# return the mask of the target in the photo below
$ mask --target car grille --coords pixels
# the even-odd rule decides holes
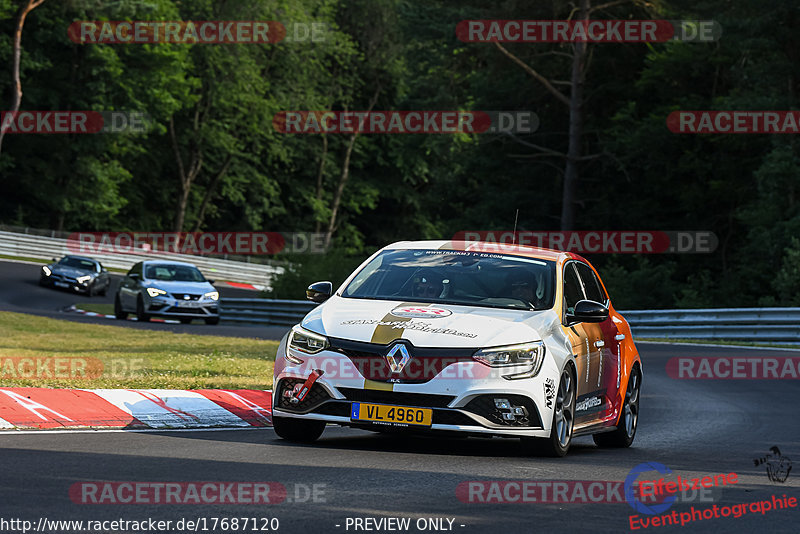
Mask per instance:
[[[534,402],[528,397],[521,395],[512,395],[501,393],[496,394],[480,395],[472,400],[462,409],[483,417],[493,423],[498,425],[520,427],[536,427],[541,428],[541,422],[539,414]],[[521,406],[525,408],[527,415],[517,417],[515,420],[509,421],[502,418],[502,411],[495,406],[494,398],[507,399],[512,406]]]
[[[306,396],[304,400],[296,404],[292,404],[288,398],[284,396],[284,392],[288,391],[292,391],[296,384],[305,382],[305,379],[287,378],[280,381],[278,389],[278,406],[282,409],[299,412],[305,412],[331,398],[327,391],[319,384],[314,384]]]
[[[201,308],[192,308],[174,307],[170,307],[165,311],[171,313],[176,313],[184,315],[206,315],[205,311]]]
[[[201,296],[202,295],[196,294],[195,294],[173,293],[172,294],[172,295],[175,299],[180,300],[198,300]],[[185,298],[187,295],[189,298]]]
[[[350,401],[363,402],[369,402],[417,407],[445,407],[456,398],[454,396],[434,394],[412,393],[388,391],[347,388],[341,387],[337,389]]]
[[[76,284],[77,280],[74,278],[62,275],[57,274],[53,274],[50,276],[50,280],[63,282],[71,284]]]
[[[370,380],[386,382],[390,380],[397,383],[423,383],[430,380],[440,373],[447,367],[455,363],[467,361],[474,361],[472,357],[477,349],[469,348],[424,348],[416,347],[407,342],[403,343],[408,351],[410,358],[403,369],[396,373],[392,371],[386,357],[390,351],[397,343],[385,345],[334,338],[329,338],[331,350],[335,350],[347,356],[356,367],[361,375]]]

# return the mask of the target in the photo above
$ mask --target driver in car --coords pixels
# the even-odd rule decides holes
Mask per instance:
[[[443,284],[441,278],[431,274],[426,273],[426,274],[415,277],[412,286],[412,296],[416,297],[437,298],[441,296],[443,291]]]
[[[538,300],[536,293],[536,289],[538,285],[532,275],[527,271],[523,269],[518,269],[508,275],[508,282],[510,286],[510,296],[515,299],[523,301],[531,305],[535,306]]]

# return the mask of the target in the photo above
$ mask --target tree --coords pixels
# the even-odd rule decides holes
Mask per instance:
[[[20,68],[22,45],[22,33],[25,21],[29,13],[44,3],[45,0],[21,0],[21,4],[18,8],[13,36],[13,55],[12,68],[13,90],[12,105],[10,111],[11,116],[14,117],[19,110],[23,94],[20,76]],[[7,129],[4,124],[0,124],[0,154],[2,151],[2,143]]]

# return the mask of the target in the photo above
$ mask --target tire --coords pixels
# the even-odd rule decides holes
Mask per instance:
[[[190,324],[192,320],[191,318],[181,318],[179,319],[181,324]]]
[[[562,373],[559,383],[556,396],[550,435],[548,438],[522,438],[523,446],[531,453],[541,456],[561,457],[565,456],[571,444],[574,424],[576,391],[576,385],[573,371],[571,367],[567,366]]]
[[[150,316],[144,312],[144,308],[143,299],[141,295],[137,298],[137,302],[136,313],[137,321],[142,322],[150,322]]]
[[[107,285],[103,287],[104,288],[97,293],[102,296],[106,296],[107,292],[109,288],[110,284],[107,284]]]
[[[294,442],[301,443],[310,443],[316,441],[322,434],[327,424],[323,421],[313,421],[280,417],[273,417],[273,426],[277,435],[283,439]]]
[[[117,294],[114,301],[114,306],[115,318],[118,320],[126,320],[128,316],[128,312],[123,311],[121,305],[119,294]]]
[[[213,318],[209,318],[205,319],[205,323],[208,325],[215,325],[219,324],[219,320],[220,321],[219,317],[215,317]]]
[[[48,286],[48,284],[47,280],[43,277],[40,276],[39,283],[40,286],[44,287]]]
[[[638,366],[635,366],[632,371],[627,386],[621,415],[618,423],[613,431],[599,434],[593,435],[593,440],[597,446],[607,448],[625,448],[630,447],[634,440],[638,423],[640,394],[641,388],[641,379],[642,375]]]

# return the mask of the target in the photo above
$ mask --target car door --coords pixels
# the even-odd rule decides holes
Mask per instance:
[[[620,332],[610,313],[608,318],[602,322],[594,325],[598,330],[598,338],[595,343],[598,349],[597,354],[597,369],[596,380],[589,389],[595,389],[589,393],[587,404],[597,404],[588,410],[589,414],[596,414],[594,418],[602,420],[613,415],[613,407],[614,401],[617,397],[620,359]],[[596,273],[588,264],[581,262],[575,262],[575,266],[587,299],[609,306],[609,299]],[[600,405],[594,400],[592,394],[601,401]]]
[[[595,323],[580,323],[566,324],[571,343],[577,371],[576,381],[577,391],[575,423],[584,423],[597,418],[598,408],[602,403],[600,389],[597,385],[602,369],[602,361],[603,335],[601,327]],[[564,266],[564,320],[567,314],[572,312],[576,303],[587,298],[584,288],[576,267],[579,262],[575,261],[567,261]]]
[[[138,292],[138,287],[142,274],[142,261],[133,266],[122,280],[120,284],[120,288],[119,293],[120,297],[120,301],[124,309],[129,310],[135,309]],[[138,279],[134,277],[138,275]]]

